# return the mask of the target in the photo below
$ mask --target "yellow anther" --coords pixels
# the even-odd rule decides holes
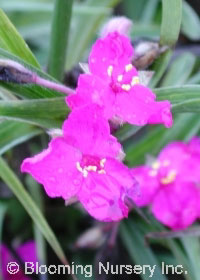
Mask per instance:
[[[104,157],[101,161],[100,159],[100,166],[103,168],[106,161],[106,159]]]
[[[126,72],[130,71],[133,67],[133,65],[132,64],[128,64],[125,66],[125,70]]]
[[[111,76],[112,75],[113,67],[114,66],[110,65],[107,70],[108,76]]]
[[[88,166],[84,168],[88,171],[92,171],[96,172],[97,170],[97,166]]]
[[[156,161],[152,163],[151,167],[154,169],[159,169],[160,167],[160,162],[158,161]]]
[[[98,173],[101,174],[106,174],[105,170],[99,170]]]
[[[136,77],[133,77],[131,82],[131,86],[133,86],[137,84],[139,84],[139,77],[135,76]]]
[[[122,84],[122,86],[121,86],[123,90],[128,91],[132,88],[131,87],[129,84]]]
[[[119,82],[121,82],[123,79],[123,75],[118,75],[117,80]]]
[[[158,170],[151,170],[150,172],[149,170],[149,174],[148,172],[149,176],[154,177],[156,176],[158,172],[156,171]]]
[[[168,175],[168,176],[165,177],[161,179],[161,183],[163,184],[167,184],[171,183],[175,180],[176,176],[176,171],[175,170],[171,170]]]

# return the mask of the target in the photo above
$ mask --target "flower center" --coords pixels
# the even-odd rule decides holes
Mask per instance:
[[[99,174],[104,174],[106,173],[104,169],[104,167],[106,160],[105,158],[101,159],[99,157],[88,155],[83,155],[81,162],[76,162],[76,166],[79,172],[80,171],[86,179],[87,175],[88,177],[88,172],[96,172]]]
[[[139,78],[136,73],[136,71],[132,64],[129,64],[125,65],[123,73],[116,76],[113,72],[114,68],[111,64],[107,69],[107,73],[110,78],[111,76],[111,81],[110,86],[115,93],[121,92],[122,91],[126,91],[126,92],[130,91],[131,88],[137,84],[139,84]]]
[[[153,162],[151,166],[152,169],[150,170],[149,175],[152,177],[159,176],[161,185],[162,184],[165,185],[172,183],[175,180],[177,175],[177,171],[173,169],[169,169],[170,161],[166,160],[162,161],[164,162],[157,161]]]

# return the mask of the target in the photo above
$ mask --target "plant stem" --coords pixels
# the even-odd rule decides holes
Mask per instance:
[[[51,37],[48,68],[48,73],[60,81],[63,79],[64,69],[64,68],[66,61],[66,55],[68,39],[69,30],[72,11],[72,8],[73,0],[56,0],[55,4],[51,33]]]

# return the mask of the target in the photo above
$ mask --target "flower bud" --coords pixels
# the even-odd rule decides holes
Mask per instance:
[[[114,17],[109,20],[102,28],[100,32],[100,37],[105,37],[109,34],[108,33],[117,31],[119,33],[123,35],[127,35],[128,36],[133,24],[131,20],[126,17],[122,16],[117,16],[119,17]]]

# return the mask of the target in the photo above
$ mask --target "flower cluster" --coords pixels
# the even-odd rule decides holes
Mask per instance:
[[[154,93],[140,83],[138,72],[131,63],[133,55],[133,49],[129,38],[117,32],[111,32],[103,38],[96,41],[89,56],[89,68],[91,73],[80,75],[76,92],[65,99],[72,111],[62,127],[62,135],[51,140],[47,149],[34,157],[25,159],[21,167],[22,172],[28,172],[43,186],[50,197],[61,197],[69,203],[69,201],[79,201],[92,217],[102,221],[117,221],[128,216],[129,209],[126,204],[126,198],[135,200],[138,192],[137,183],[130,169],[122,163],[121,158],[123,151],[121,146],[115,137],[111,135],[109,121],[117,120],[121,123],[126,122],[137,125],[162,123],[167,127],[172,126],[172,119],[169,101],[156,102]]]
[[[152,211],[155,217],[164,224],[170,227],[174,230],[185,229],[200,217],[200,191],[199,187],[200,179],[200,139],[195,137],[187,144],[180,142],[173,142],[167,145],[160,153],[156,161],[155,161],[149,166],[142,166],[132,169],[132,173],[140,184],[140,196],[135,198],[136,205],[141,206],[152,205]]]

